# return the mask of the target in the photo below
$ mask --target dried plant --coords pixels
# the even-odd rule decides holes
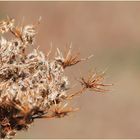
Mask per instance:
[[[106,91],[101,87],[107,86],[102,83],[104,78],[103,75],[94,74],[86,80],[84,77],[80,79],[81,88],[78,92],[70,94],[70,87],[68,79],[64,74],[65,69],[70,66],[74,65],[82,61],[89,59],[91,56],[85,59],[78,58],[78,55],[72,55],[71,50],[71,46],[65,58],[58,48],[54,59],[50,59],[49,55],[51,51],[46,55],[37,49],[33,49],[31,53],[27,53],[26,49],[29,47],[34,45],[35,37],[37,33],[36,27],[40,21],[36,24],[27,25],[25,26],[19,27],[15,25],[15,19],[8,18],[0,22],[0,34],[10,33],[14,35],[12,39],[8,40],[1,36],[0,45],[0,133],[0,138],[11,138],[16,135],[16,131],[27,130],[29,126],[33,123],[35,119],[44,118],[58,118],[66,116],[68,113],[78,110],[69,106],[68,108],[69,99],[73,99],[73,97],[77,95],[85,92],[85,90],[90,89],[98,92],[102,92]]]

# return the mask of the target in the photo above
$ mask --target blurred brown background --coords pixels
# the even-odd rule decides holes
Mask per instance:
[[[140,138],[140,2],[0,2],[0,18],[2,19],[6,17],[6,15],[13,17],[20,22],[24,16],[25,22],[23,23],[35,23],[41,15],[42,20],[38,30],[37,44],[40,45],[40,49],[46,53],[49,50],[51,41],[53,44],[53,52],[58,46],[61,50],[65,50],[66,46],[71,42],[73,43],[73,50],[80,52],[82,57],[88,56],[93,53],[95,57],[87,62],[80,64],[67,70],[67,74],[71,77],[71,84],[73,84],[74,77],[78,77],[80,72],[85,76],[93,67],[100,71],[107,69],[107,78],[106,83],[114,83],[115,85],[111,88],[112,92],[103,94],[91,93],[85,94],[79,98],[76,98],[74,104],[76,107],[80,107],[80,111],[74,113],[67,117],[61,119],[43,120],[37,120],[29,130],[28,132],[17,133],[19,134],[15,138]]]

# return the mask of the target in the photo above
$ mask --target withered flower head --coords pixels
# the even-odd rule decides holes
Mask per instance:
[[[68,107],[68,99],[78,94],[69,94],[70,85],[67,76],[65,76],[64,71],[66,67],[74,65],[81,61],[89,59],[90,57],[83,59],[79,59],[78,57],[71,54],[71,47],[65,58],[62,54],[58,48],[57,53],[53,60],[48,58],[49,55],[45,56],[45,54],[37,49],[34,49],[29,53],[26,52],[26,48],[34,45],[35,37],[37,33],[36,29],[36,25],[29,25],[18,27],[15,24],[15,19],[8,18],[0,22],[0,34],[8,33],[12,33],[13,37],[12,39],[8,40],[1,36],[0,43],[0,138],[11,138],[15,135],[17,131],[23,130],[27,130],[32,123],[33,123],[35,119],[44,118],[58,118],[63,117],[70,112],[78,110]],[[85,89],[92,89],[96,91],[105,91],[100,88],[104,86],[101,82],[102,76],[95,75],[86,80],[82,77],[81,82],[82,88],[76,93],[81,93],[85,91]]]

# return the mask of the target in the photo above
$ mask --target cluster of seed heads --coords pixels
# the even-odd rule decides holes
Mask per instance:
[[[27,130],[32,123],[33,123],[35,119],[44,118],[58,118],[63,117],[70,112],[78,110],[68,106],[69,100],[73,99],[73,97],[84,92],[88,89],[100,92],[105,91],[102,87],[107,86],[102,83],[104,78],[103,74],[99,75],[95,73],[87,79],[82,77],[80,81],[81,89],[74,93],[70,93],[70,88],[69,81],[67,77],[64,73],[65,69],[82,61],[90,58],[83,59],[79,59],[78,55],[72,55],[70,46],[68,53],[64,57],[58,48],[55,55],[54,59],[50,59],[49,55],[51,51],[46,55],[37,49],[34,49],[30,52],[26,52],[27,48],[33,48],[30,46],[34,46],[35,37],[37,33],[36,27],[40,21],[36,24],[27,25],[23,25],[20,27],[15,25],[15,20],[8,17],[0,22],[0,34],[10,34],[13,36],[8,40],[2,36],[0,40],[0,138],[11,138],[16,135],[16,131]]]

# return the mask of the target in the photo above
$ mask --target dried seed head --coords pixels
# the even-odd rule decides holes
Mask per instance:
[[[80,82],[81,84],[84,88],[99,92],[103,92],[110,91],[108,89],[104,89],[103,87],[108,86],[112,86],[112,84],[103,84],[104,77],[104,73],[100,74],[95,73],[93,74],[92,75],[87,78],[89,79],[87,79],[83,77],[82,77]]]
[[[57,51],[55,59],[58,63],[59,61],[60,66],[61,64],[64,69],[67,67],[69,67],[75,65],[80,62],[83,61],[90,59],[90,58],[94,56],[92,55],[86,58],[82,59],[80,59],[78,58],[79,54],[74,55],[76,56],[72,55],[72,53],[71,48],[72,50],[71,44],[70,47],[65,58],[64,57],[63,55],[57,47]]]
[[[22,39],[26,42],[32,44],[34,40],[35,34],[36,36],[36,31],[34,25],[28,25],[24,27],[23,28],[22,35]]]
[[[64,72],[65,68],[76,64],[81,61],[89,59],[89,57],[86,59],[78,59],[78,55],[74,56],[71,53],[71,46],[65,58],[63,56],[61,52],[57,48],[57,56],[53,59],[48,59],[50,52],[49,52],[46,58],[45,54],[37,49],[32,50],[30,53],[26,53],[26,48],[34,44],[34,40],[37,33],[35,29],[36,25],[27,25],[23,27],[16,27],[14,23],[14,19],[9,18],[0,22],[0,33],[4,33],[8,32],[14,35],[12,39],[8,40],[2,37],[0,41],[0,126],[1,130],[0,137],[5,139],[5,137],[10,138],[14,136],[17,131],[23,130],[27,130],[34,120],[38,118],[56,118],[63,117],[69,113],[76,110],[70,107],[67,107],[68,99],[70,97],[69,92],[70,85],[67,77]],[[94,76],[86,81],[83,77],[81,83],[83,87],[78,93],[82,93],[86,89],[88,88],[100,91],[100,87],[105,86],[101,83],[102,79],[102,76]]]
[[[14,26],[14,24],[15,20],[11,18],[7,17],[7,19],[0,22],[0,33],[2,33],[2,34],[7,32],[13,28]]]

